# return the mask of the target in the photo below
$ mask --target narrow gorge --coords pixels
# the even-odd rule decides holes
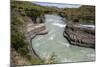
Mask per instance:
[[[67,4],[66,8],[65,5],[66,4],[60,4],[65,8],[60,7],[52,6],[44,6],[44,3],[38,2],[11,1],[11,42],[11,61],[12,67],[16,66],[17,65],[21,65],[44,64],[61,63],[76,62],[91,61],[95,61],[95,6],[83,5],[79,5]],[[70,7],[67,5],[71,5]]]
[[[41,59],[45,59],[47,63],[49,59],[52,55],[54,55],[56,63],[71,62],[86,61],[91,60],[89,61],[93,61],[95,58],[94,53],[95,55],[94,50],[94,49],[82,47],[70,44],[70,42],[68,42],[72,40],[68,40],[66,38],[65,39],[63,35],[65,27],[66,27],[66,23],[65,19],[60,16],[55,14],[49,15],[50,14],[45,14],[45,20],[44,24],[46,27],[48,31],[48,34],[43,35],[39,35],[32,39],[32,46],[33,48],[36,52],[41,58]],[[70,35],[72,35],[71,33]]]

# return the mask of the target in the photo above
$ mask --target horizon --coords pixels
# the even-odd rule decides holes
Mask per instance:
[[[78,8],[82,5],[76,4],[71,4],[59,3],[54,3],[42,2],[32,2],[32,3],[43,6],[55,7],[62,8]]]

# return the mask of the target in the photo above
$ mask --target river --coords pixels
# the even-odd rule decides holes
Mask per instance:
[[[94,61],[95,59],[95,53],[94,49],[82,47],[71,45],[69,43],[67,40],[68,39],[65,39],[63,35],[65,24],[64,18],[61,17],[57,15],[53,15],[47,14],[45,16],[45,25],[48,31],[48,34],[44,35],[40,35],[36,36],[33,40],[32,38],[32,46],[33,48],[40,57],[41,58],[47,60],[49,60],[47,59],[51,57],[49,56],[55,55],[55,59],[57,63],[71,62],[75,62],[90,61]]]

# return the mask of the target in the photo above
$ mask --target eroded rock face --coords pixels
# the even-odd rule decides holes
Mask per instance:
[[[84,26],[77,24],[79,25],[66,25],[66,27],[64,33],[64,37],[66,37],[69,41],[71,44],[80,46],[84,47],[95,48],[95,28],[93,27],[86,26],[82,25]]]
[[[29,40],[33,38],[37,35],[41,35],[49,33],[48,32],[46,29],[45,25],[42,23],[40,24],[35,24],[27,28],[27,37]]]
[[[39,23],[35,24],[34,21],[33,21],[28,17],[26,17],[26,21],[25,34],[26,40],[29,44],[28,48],[30,51],[30,55],[34,58],[42,59],[37,55],[37,54],[33,48],[32,47],[32,39],[38,35],[43,35],[48,33],[48,31],[47,31],[45,26],[44,23]]]

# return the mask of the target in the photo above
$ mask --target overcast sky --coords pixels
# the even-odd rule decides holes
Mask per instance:
[[[34,2],[32,3],[38,4],[44,6],[54,6],[60,8],[77,8],[81,6],[82,5],[76,4],[70,4],[58,3],[53,3],[41,2]]]

